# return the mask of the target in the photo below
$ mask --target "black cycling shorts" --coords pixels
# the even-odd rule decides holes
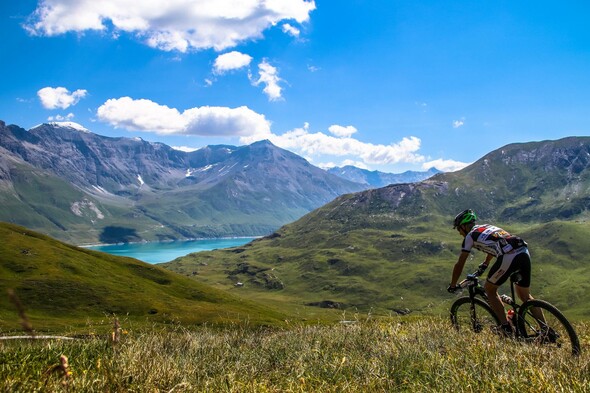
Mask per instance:
[[[518,286],[529,289],[531,280],[531,264],[530,255],[527,248],[524,248],[524,251],[506,254],[499,256],[494,264],[491,268],[488,274],[487,281],[495,285],[501,286],[513,273],[518,272],[521,277],[516,283]]]

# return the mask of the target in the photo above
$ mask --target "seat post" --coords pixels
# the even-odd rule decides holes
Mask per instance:
[[[516,302],[516,297],[515,290],[514,286],[516,282],[520,281],[522,277],[519,271],[516,271],[510,275],[511,291],[511,295],[514,302]]]

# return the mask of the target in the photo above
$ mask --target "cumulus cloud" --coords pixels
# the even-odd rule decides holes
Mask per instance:
[[[265,60],[259,64],[259,78],[255,80],[252,80],[252,85],[257,86],[261,84],[265,85],[263,91],[267,96],[270,101],[276,101],[282,99],[282,89],[279,83],[282,79],[278,76],[278,72],[277,68],[271,65]]]
[[[264,116],[244,106],[236,108],[203,106],[187,109],[183,111],[145,99],[133,99],[129,97],[122,97],[117,99],[110,99],[97,109],[97,119],[113,126],[137,131],[154,132],[160,134],[190,135],[220,137],[238,137],[240,143],[249,144],[260,140],[267,139],[277,146],[294,152],[313,162],[323,160],[328,157],[335,157],[334,161],[341,162],[338,166],[353,165],[360,168],[368,169],[370,165],[407,164],[421,164],[424,169],[435,167],[442,171],[455,171],[463,168],[469,164],[456,161],[439,159],[426,162],[426,158],[420,154],[421,140],[414,136],[404,137],[397,142],[388,145],[368,143],[351,137],[357,130],[354,126],[331,125],[326,132],[311,132],[309,123],[279,135],[275,134],[271,131],[271,123]],[[318,165],[325,167],[337,166],[331,162]],[[175,147],[179,150],[189,151],[194,149],[185,147]]]
[[[69,90],[63,87],[59,87],[55,88],[51,87],[46,87],[39,90],[37,93],[42,105],[47,109],[65,109],[78,103],[80,99],[84,98],[87,94],[87,90],[79,89],[73,92],[69,92]]]
[[[64,116],[61,115],[51,116],[48,117],[48,121],[68,121],[72,120],[75,116],[73,113],[70,113]]]
[[[464,124],[464,119],[460,119],[462,120],[454,120],[452,124],[453,128],[458,128],[462,127],[465,123]]]
[[[285,20],[301,24],[309,21],[310,13],[316,8],[314,0],[271,1],[267,0],[159,0],[131,2],[124,0],[42,0],[25,27],[31,34],[53,36],[71,32],[83,32],[89,30],[108,31],[112,25],[113,36],[117,37],[122,32],[134,34],[152,47],[167,51],[175,50],[185,52],[191,49],[202,49],[213,48],[219,51],[235,46],[241,42],[260,38],[265,30]]]
[[[110,99],[97,109],[98,119],[114,126],[131,130],[153,132],[160,134],[173,134],[211,136],[245,136],[254,134],[263,135],[270,133],[270,123],[264,116],[253,111],[245,106],[236,108],[203,106],[188,109],[182,112],[174,108],[159,104],[147,99],[133,99],[129,97]]]
[[[422,163],[426,159],[421,155],[416,153],[420,148],[421,140],[416,137],[404,137],[400,142],[387,145],[367,143],[348,137],[334,137],[321,132],[311,133],[309,129],[309,124],[305,123],[303,127],[292,130],[281,135],[270,134],[245,136],[240,139],[243,143],[250,143],[262,139],[268,139],[277,146],[296,152],[301,155],[314,157],[323,155],[344,157],[348,156],[355,157],[368,164]]]
[[[239,69],[245,67],[249,65],[252,59],[252,57],[246,54],[237,51],[233,51],[218,56],[215,61],[213,70],[214,74],[219,75],[232,70]]]
[[[429,169],[433,167],[441,171],[446,172],[452,172],[457,171],[464,168],[471,164],[452,160],[437,159],[432,161],[426,162],[422,164],[422,168],[425,170]]]
[[[283,32],[284,32],[294,37],[299,37],[300,33],[300,30],[297,28],[291,25],[292,24],[285,23],[282,27]]]
[[[352,126],[346,126],[346,127],[338,125],[333,125],[328,128],[328,131],[337,137],[344,138],[348,138],[353,134],[357,132],[356,128]]]

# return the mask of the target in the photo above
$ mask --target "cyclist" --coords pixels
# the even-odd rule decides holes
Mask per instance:
[[[484,287],[490,305],[501,323],[501,332],[509,336],[513,334],[512,326],[507,320],[503,304],[498,294],[498,289],[514,272],[518,271],[521,277],[515,286],[517,295],[523,302],[533,298],[530,293],[531,269],[531,261],[527,243],[519,237],[511,235],[506,231],[498,227],[489,224],[475,225],[477,218],[473,210],[467,209],[457,215],[454,220],[454,226],[464,238],[460,255],[453,269],[452,277],[447,291],[454,293],[458,288],[456,284],[462,273],[466,261],[473,247],[485,253],[486,257],[483,263],[479,265],[478,275],[483,274],[492,259],[497,258],[488,274]],[[542,322],[544,319],[541,311],[535,308],[531,311]]]

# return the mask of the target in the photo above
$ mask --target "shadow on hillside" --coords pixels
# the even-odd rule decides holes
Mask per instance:
[[[137,234],[135,229],[131,228],[122,227],[116,226],[106,226],[103,230],[99,237],[100,242],[108,244],[117,243],[123,243],[136,242],[142,240]]]

